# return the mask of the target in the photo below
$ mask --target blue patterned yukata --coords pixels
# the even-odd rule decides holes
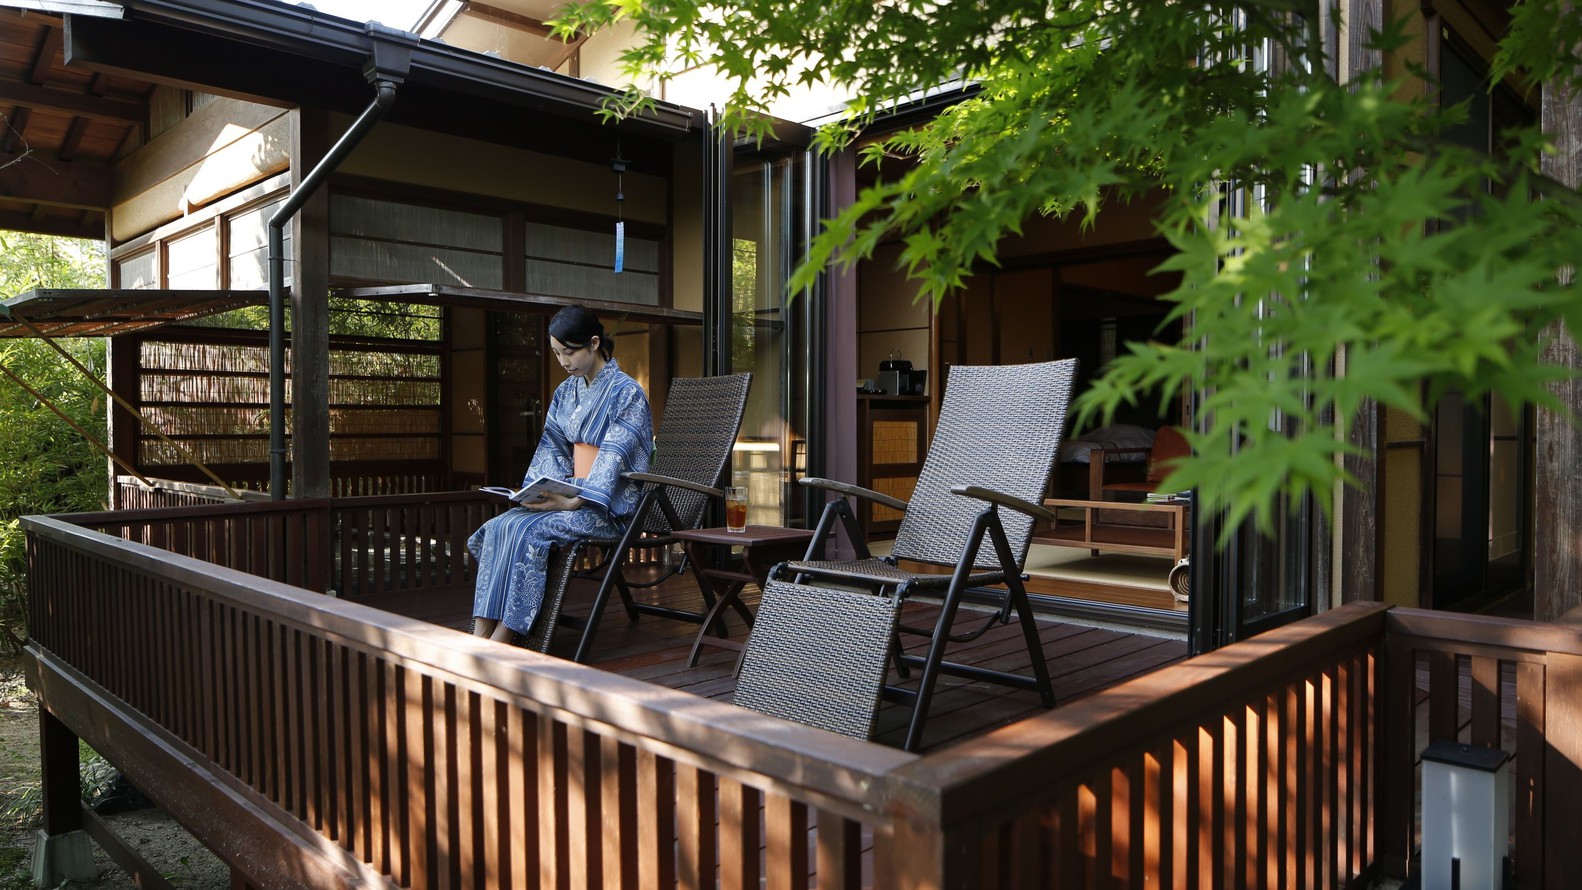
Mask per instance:
[[[545,428],[522,484],[538,476],[567,479],[574,477],[573,443],[588,443],[600,448],[587,480],[577,480],[585,489],[583,508],[571,511],[532,511],[517,506],[483,524],[469,539],[468,548],[478,561],[473,615],[499,620],[517,633],[527,633],[542,608],[550,549],[589,537],[618,538],[641,497],[641,486],[621,479],[621,473],[647,471],[654,441],[651,409],[643,389],[611,358],[589,384],[577,377],[568,378],[556,389],[547,414]]]

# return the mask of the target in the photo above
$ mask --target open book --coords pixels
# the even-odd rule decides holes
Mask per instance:
[[[569,481],[540,476],[518,489],[501,486],[488,486],[480,487],[480,491],[497,494],[519,503],[527,503],[537,500],[545,494],[556,494],[566,497],[579,497],[584,490]]]

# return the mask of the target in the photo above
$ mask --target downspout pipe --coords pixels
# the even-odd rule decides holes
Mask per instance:
[[[368,30],[374,41],[373,49],[363,72],[377,90],[374,100],[270,218],[267,225],[267,255],[269,286],[270,415],[270,500],[285,500],[287,487],[285,433],[285,353],[284,226],[315,193],[394,103],[396,91],[410,67],[411,46],[417,40],[414,36],[369,23]]]

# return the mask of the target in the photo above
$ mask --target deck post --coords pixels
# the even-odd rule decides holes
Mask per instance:
[[[43,807],[43,828],[38,830],[32,858],[32,878],[36,887],[53,887],[66,880],[94,880],[97,876],[89,839],[84,827],[79,776],[78,737],[46,709],[40,708],[40,742]]]
[[[1550,652],[1548,676],[1545,685],[1545,754],[1544,775],[1546,806],[1543,814],[1544,840],[1543,887],[1582,887],[1582,853],[1576,842],[1575,806],[1582,793],[1582,704],[1576,700],[1575,690],[1582,681],[1582,656]]]
[[[946,804],[942,789],[906,774],[908,768],[904,767],[890,777],[894,780],[888,802],[889,831],[876,831],[874,838],[874,874],[886,877],[875,885],[912,890],[976,890],[980,885],[980,856],[982,852],[977,835],[969,830],[977,824],[947,824]]]

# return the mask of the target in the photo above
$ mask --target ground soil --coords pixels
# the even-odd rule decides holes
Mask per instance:
[[[22,658],[13,654],[0,655],[0,890],[32,889],[31,851],[39,823],[39,721],[36,703],[22,681]],[[198,890],[220,890],[231,887],[229,869],[159,809],[142,809],[107,817],[117,835],[160,871],[173,886]],[[96,881],[66,881],[60,888],[94,888],[98,890],[137,890],[134,881],[95,846]],[[110,769],[100,765],[100,773]]]

